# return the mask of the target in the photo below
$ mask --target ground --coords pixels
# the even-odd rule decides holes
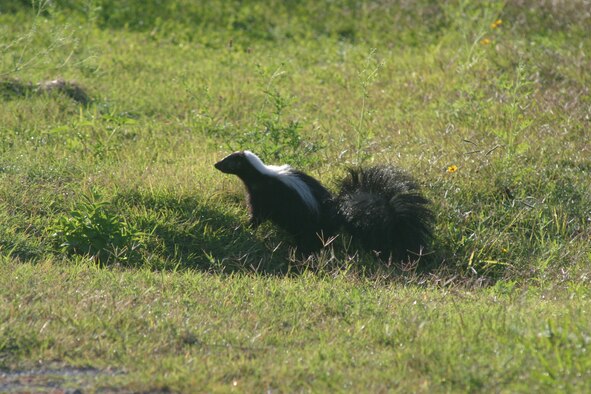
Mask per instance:
[[[188,1],[150,2],[97,0],[81,6],[74,2],[9,1],[0,7],[0,390],[10,391],[207,392],[247,391],[480,392],[589,391],[591,381],[589,304],[591,249],[591,203],[589,135],[591,116],[591,17],[586,2],[515,1],[478,3],[456,1],[334,2],[211,1],[205,6]],[[214,170],[213,163],[236,149],[251,149],[271,164],[289,164],[316,177],[332,190],[349,166],[387,163],[403,168],[418,180],[436,215],[435,236],[427,254],[416,264],[381,261],[369,252],[357,253],[342,236],[320,254],[304,261],[290,247],[289,237],[269,224],[250,230],[241,182]]]

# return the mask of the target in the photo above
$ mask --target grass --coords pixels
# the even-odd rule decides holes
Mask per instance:
[[[590,306],[587,290],[552,286],[546,289],[532,288],[525,291],[506,283],[482,290],[385,282],[339,274],[332,276],[308,272],[293,278],[240,274],[221,276],[198,272],[104,269],[78,261],[73,263],[7,264],[13,273],[13,281],[3,280],[2,289],[16,295],[3,311],[5,364],[17,359],[50,360],[60,359],[71,365],[121,369],[125,373],[96,382],[94,387],[117,388],[121,384],[134,391],[154,390],[188,391],[214,390],[340,391],[347,390],[380,391],[488,391],[500,389],[514,391],[585,391],[589,388],[588,319],[582,311]],[[17,330],[24,320],[28,321],[27,330]]]
[[[6,2],[0,8],[0,356],[0,369],[13,378],[18,371],[89,369],[88,379],[63,377],[58,387],[142,391],[519,391],[588,391],[591,371],[588,359],[591,199],[588,137],[590,109],[589,20],[583,2],[390,2],[299,2],[290,7],[280,2],[209,2],[208,7],[180,0],[161,8],[156,2],[88,2]],[[392,163],[412,172],[433,202],[437,220],[431,254],[416,267],[381,263],[369,254],[354,254],[342,239],[313,259],[301,261],[292,254],[287,236],[270,225],[248,230],[242,184],[215,171],[212,163],[232,150],[252,149],[270,163],[289,163],[310,173],[332,188],[350,164]],[[60,78],[86,93],[89,103],[77,101],[64,89],[44,89],[45,82]],[[15,385],[0,389],[27,390]]]

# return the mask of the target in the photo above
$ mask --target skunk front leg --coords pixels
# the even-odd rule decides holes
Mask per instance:
[[[259,218],[253,215],[252,214],[249,220],[248,227],[254,229],[252,230],[256,230],[263,221]]]

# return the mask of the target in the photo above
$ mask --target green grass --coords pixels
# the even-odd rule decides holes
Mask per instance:
[[[372,2],[209,2],[207,7],[188,1],[158,2],[114,1],[34,3],[11,0],[0,6],[0,368],[8,373],[46,368],[89,367],[101,372],[83,383],[68,378],[59,386],[140,391],[442,391],[589,391],[589,278],[591,274],[591,204],[589,134],[591,112],[590,19],[584,2]],[[392,163],[415,175],[433,204],[437,222],[429,256],[415,266],[382,263],[369,254],[355,254],[340,237],[330,249],[304,262],[293,255],[287,236],[270,225],[250,231],[240,181],[217,172],[212,164],[230,151],[251,148],[271,164],[292,164],[322,180],[331,190],[350,164]],[[43,89],[41,82],[60,78],[76,84],[93,99],[86,106],[64,91]]]
[[[133,390],[212,391],[308,390],[321,391],[486,391],[588,391],[590,374],[588,317],[583,311],[589,308],[588,289],[564,284],[523,290],[506,281],[488,289],[442,286],[374,280],[345,274],[325,275],[309,272],[294,276],[264,276],[251,274],[213,275],[201,272],[102,269],[79,261],[4,264],[12,273],[12,280],[2,277],[2,291],[12,295],[2,310],[2,340],[0,347],[4,365],[28,367],[39,361],[61,361],[75,367],[115,368],[123,373],[94,382],[95,387],[124,388]]]

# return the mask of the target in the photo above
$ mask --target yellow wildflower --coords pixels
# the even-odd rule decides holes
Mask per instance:
[[[452,165],[447,168],[447,173],[455,173],[458,169],[458,167],[456,165]]]
[[[481,45],[488,45],[492,42],[491,41],[490,39],[485,37],[486,38],[483,38],[480,42]]]
[[[503,22],[501,19],[498,19],[491,24],[491,28],[494,29],[498,28]]]

